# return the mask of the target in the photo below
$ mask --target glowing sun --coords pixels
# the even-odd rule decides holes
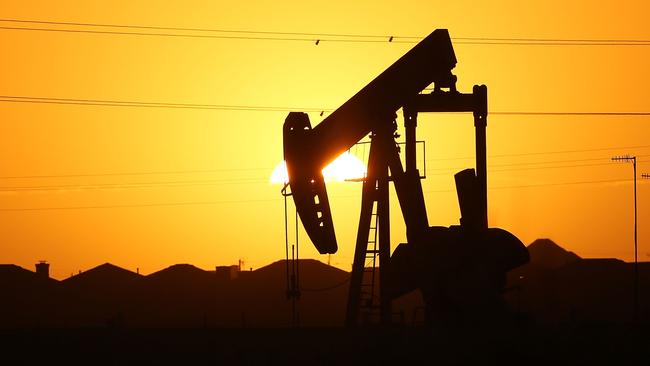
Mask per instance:
[[[357,179],[362,179],[366,173],[366,167],[361,160],[348,152],[346,152],[340,156],[322,170],[323,175],[326,181],[343,181]],[[274,169],[271,175],[270,180],[271,183],[286,183],[288,179],[287,171],[285,162],[281,161]]]

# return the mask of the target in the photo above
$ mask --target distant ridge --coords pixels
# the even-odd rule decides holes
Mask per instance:
[[[73,276],[62,281],[63,284],[70,286],[83,286],[87,285],[96,286],[100,285],[111,286],[115,286],[115,284],[134,281],[144,277],[136,273],[109,263],[105,263],[103,264]]]
[[[530,263],[537,266],[550,269],[555,269],[582,259],[573,252],[567,251],[550,239],[546,238],[540,238],[531,243],[528,247],[528,249],[530,256]]]
[[[293,302],[288,296],[287,264],[291,272],[292,262],[280,260],[255,270],[238,272],[238,266],[219,266],[214,270],[205,270],[189,264],[173,265],[146,276],[106,263],[61,281],[45,278],[29,270],[13,265],[0,265],[0,329],[23,327],[70,327],[197,328],[290,327],[294,309],[299,316],[301,327],[337,327],[343,325],[351,273],[313,259],[302,259],[298,262],[300,297]],[[509,272],[505,296],[512,309],[537,322],[551,324],[559,322],[625,322],[631,315],[631,284],[633,265],[616,259],[582,259],[574,253],[565,250],[549,239],[539,239],[529,245],[532,262]],[[414,292],[395,300],[393,309],[398,320],[409,324],[420,324],[424,319],[421,294]],[[650,314],[646,299],[650,285],[650,263],[639,263],[642,314]]]
[[[203,270],[190,264],[175,264],[159,271],[150,274],[145,278],[149,281],[156,281],[169,282],[181,284],[187,281],[203,281],[210,276],[215,274],[212,272]]]
[[[347,275],[348,272],[326,264],[314,259],[300,259],[298,263],[301,276],[306,276],[308,277],[317,272],[319,273],[326,272],[329,274],[338,275]],[[286,273],[287,260],[280,260],[255,270],[256,273],[264,274],[285,275]],[[290,261],[289,264],[291,266]]]

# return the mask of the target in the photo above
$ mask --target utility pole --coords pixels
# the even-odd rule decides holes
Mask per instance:
[[[612,157],[612,161],[618,161],[627,163],[632,162],[633,168],[634,196],[634,320],[636,324],[638,321],[639,308],[638,293],[638,261],[637,230],[637,180],[636,165],[637,161],[636,156],[625,155],[623,156],[618,156]]]

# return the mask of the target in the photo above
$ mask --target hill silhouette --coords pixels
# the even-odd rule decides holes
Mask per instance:
[[[89,270],[81,272],[62,281],[63,284],[69,287],[81,288],[82,287],[90,287],[94,288],[98,286],[105,286],[109,287],[122,286],[127,284],[131,284],[141,279],[143,276],[109,263],[105,263]]]
[[[281,260],[251,272],[248,276],[239,279],[241,285],[231,287],[228,293],[242,305],[237,308],[229,307],[230,312],[240,311],[242,325],[264,324],[264,326],[279,326],[288,324],[288,320],[292,317],[292,306],[286,295],[287,286],[286,275],[287,261]],[[341,270],[311,259],[299,260],[301,296],[297,303],[297,310],[301,324],[315,326],[338,326],[342,324],[343,320],[348,288],[346,284],[349,274]]]
[[[133,299],[138,297],[141,291],[143,276],[109,263],[105,263],[61,281],[61,295],[58,302],[59,306],[60,322],[65,325],[84,326],[116,325],[124,323],[124,316],[130,312]]]
[[[177,264],[144,276],[108,263],[103,264],[62,281],[46,278],[26,269],[13,265],[0,265],[0,290],[4,297],[0,305],[0,327],[145,327],[201,328],[286,327],[291,324],[293,303],[287,296],[287,261],[281,260],[252,271],[238,271],[236,266],[217,267],[217,271],[204,270],[189,264]],[[614,259],[583,259],[548,239],[540,239],[530,244],[531,262],[508,273],[508,290],[505,297],[511,308],[532,321],[542,324],[557,324],[571,322],[619,323],[631,320],[633,265]],[[299,260],[300,296],[295,305],[300,325],[310,327],[337,327],[343,325],[350,273],[311,259]],[[423,322],[422,296],[415,290],[393,302],[394,320],[409,324]],[[640,275],[642,319],[649,320],[650,263],[639,263]],[[229,270],[237,272],[228,277]]]
[[[246,271],[231,279],[187,264],[174,265],[145,277],[110,264],[104,264],[61,282],[37,276],[31,271],[12,265],[0,265],[0,289],[4,298],[0,303],[0,337],[4,358],[22,365],[27,357],[40,363],[62,363],[127,364],[191,364],[208,362],[218,364],[274,364],[278,362],[308,364],[387,364],[416,363],[435,355],[438,364],[508,363],[516,358],[518,363],[555,364],[559,357],[572,363],[627,363],[644,349],[648,339],[625,327],[606,325],[621,321],[620,315],[630,315],[628,307],[631,265],[615,259],[580,259],[557,268],[532,265],[510,272],[513,288],[506,294],[513,308],[532,319],[516,333],[494,328],[488,333],[406,327],[342,329],[350,273],[313,260],[300,260],[301,297],[296,302],[302,328],[291,329],[291,301],[286,298],[286,261],[278,261],[254,271]],[[394,302],[394,311],[405,308],[416,309],[422,298],[414,291]],[[650,287],[650,263],[641,263],[642,282],[646,295]],[[424,314],[420,312],[406,313],[405,323],[420,325]]]
[[[210,274],[209,272],[198,268],[190,264],[176,264],[159,271],[153,273],[147,276],[148,279],[152,281],[193,281],[203,279]]]
[[[342,280],[348,277],[349,273],[335,267],[330,266],[313,259],[304,259],[299,261],[300,281],[300,285],[302,290],[319,289],[333,285],[330,279],[337,279]],[[254,276],[260,276],[275,282],[286,283],[286,274],[287,260],[281,260],[260,268],[254,272]]]
[[[581,258],[573,252],[567,251],[551,240],[546,238],[544,239],[537,239],[527,247],[530,255],[530,263],[539,266],[547,268],[557,268],[570,263],[577,261]]]
[[[509,290],[506,296],[507,301],[522,314],[538,323],[545,324],[620,324],[632,322],[633,316],[633,268],[634,264],[611,258],[587,259],[581,258],[573,252],[567,251],[549,239],[538,239],[528,247],[531,259],[530,263],[512,271],[508,275]],[[640,285],[641,321],[650,321],[650,263],[639,263]]]
[[[40,277],[33,272],[11,265],[0,265],[0,288],[6,300],[2,304],[2,327],[25,326],[82,327],[178,327],[186,328],[209,327],[287,327],[292,317],[292,304],[286,296],[286,261],[279,261],[253,271],[238,272],[232,277],[198,268],[189,264],[177,264],[146,276],[106,263],[61,281]],[[299,260],[301,295],[296,304],[296,310],[303,326],[338,326],[342,324],[347,294],[348,273],[315,260]]]
[[[214,272],[205,271],[189,264],[177,264],[151,274],[145,278],[143,289],[139,297],[140,306],[131,322],[145,326],[205,327],[208,321],[208,317],[211,312],[211,308],[216,301],[218,290],[215,283]],[[165,319],[164,323],[159,321]]]

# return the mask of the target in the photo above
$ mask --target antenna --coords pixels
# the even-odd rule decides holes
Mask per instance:
[[[612,157],[611,159],[612,161],[629,162],[633,161],[632,162],[636,163],[636,156],[632,156],[628,154],[624,154],[626,155],[621,155]]]
[[[639,291],[638,259],[637,230],[637,168],[636,170],[637,160],[636,156],[627,154],[622,156],[615,156],[611,158],[614,161],[627,163],[631,162],[633,166],[634,197],[634,291],[634,318],[635,322],[638,322],[639,312],[638,289]]]

